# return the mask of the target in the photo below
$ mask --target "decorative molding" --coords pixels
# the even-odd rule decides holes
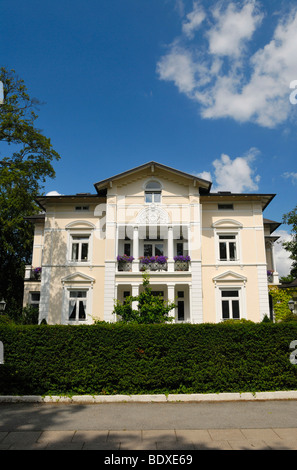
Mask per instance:
[[[212,227],[215,228],[235,228],[240,229],[238,228],[243,228],[243,224],[233,219],[220,219],[212,224]]]
[[[95,281],[95,278],[89,276],[83,273],[79,272],[75,272],[75,273],[70,274],[65,277],[61,279],[61,281],[64,287],[64,284],[70,282],[68,283],[75,282],[77,283],[82,282],[86,282],[91,284],[92,286]]]
[[[157,205],[153,204],[150,204],[149,206],[141,210],[138,214],[136,218],[136,223],[140,225],[162,224],[166,224],[170,223],[170,218],[168,212],[162,208]]]
[[[221,281],[234,282],[234,281],[241,282],[245,284],[247,280],[247,278],[246,277],[234,272],[230,270],[229,270],[214,277],[213,280],[215,283],[215,285],[219,282]]]
[[[66,231],[67,230],[72,229],[94,229],[96,228],[94,224],[90,222],[83,220],[76,220],[72,222],[71,222],[65,226]]]

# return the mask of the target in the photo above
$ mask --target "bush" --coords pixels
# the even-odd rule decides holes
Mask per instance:
[[[35,394],[39,395],[82,394],[216,393],[223,392],[248,392],[297,389],[297,367],[290,363],[290,342],[297,339],[297,323],[246,323],[203,324],[199,325],[185,324],[128,325],[121,323],[77,326],[47,325],[0,325],[0,339],[4,346],[4,365],[0,365],[0,394]]]

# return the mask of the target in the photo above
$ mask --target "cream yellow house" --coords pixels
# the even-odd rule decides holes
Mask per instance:
[[[24,285],[24,305],[34,304],[39,306],[39,321],[46,320],[48,324],[91,324],[94,320],[117,321],[113,311],[115,299],[122,301],[129,295],[137,295],[142,287],[142,275],[144,270],[149,273],[153,291],[176,303],[177,307],[173,313],[175,322],[214,323],[230,318],[244,318],[257,322],[270,313],[268,285],[279,283],[273,256],[273,244],[276,239],[272,234],[279,224],[263,218],[263,211],[276,195],[270,194],[236,194],[228,192],[211,193],[211,183],[200,178],[152,161],[94,184],[96,194],[81,193],[69,196],[52,194],[37,199],[43,213],[31,218],[35,226],[32,266],[27,266]]]

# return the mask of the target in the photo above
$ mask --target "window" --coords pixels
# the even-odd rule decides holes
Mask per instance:
[[[218,204],[218,209],[221,210],[232,210],[234,209],[233,204]]]
[[[179,242],[177,242],[176,246],[177,256],[183,256],[184,252],[183,247],[183,243]]]
[[[30,292],[30,301],[29,299],[30,306],[35,307],[33,308],[39,309],[40,297],[40,292]]]
[[[88,235],[72,235],[71,238],[71,261],[81,262],[85,262],[89,260],[88,255],[89,257],[89,240],[90,236]]]
[[[73,290],[69,292],[69,311],[68,320],[71,321],[82,321],[86,320],[87,293],[87,291],[83,290]]]
[[[85,205],[81,206],[76,206],[75,209],[77,211],[89,211],[89,206]]]
[[[151,291],[152,295],[156,297],[161,296],[159,297],[164,297],[164,291]]]
[[[236,261],[237,259],[237,250],[236,239],[236,235],[231,235],[225,234],[227,235],[219,235],[219,257],[220,261]]]
[[[155,181],[151,181],[146,184],[145,191],[145,202],[148,203],[161,203],[161,185],[159,182]]]
[[[131,256],[131,244],[129,243],[124,243],[124,255],[129,256]]]
[[[239,319],[240,317],[240,310],[239,291],[237,290],[222,290],[221,293],[221,300],[222,318],[223,320],[228,319]]]
[[[180,321],[184,321],[185,319],[185,306],[184,295],[184,291],[178,291],[177,294],[177,320]]]
[[[153,242],[149,243],[144,243],[144,255],[145,257],[156,256],[164,256],[164,244],[159,242]]]

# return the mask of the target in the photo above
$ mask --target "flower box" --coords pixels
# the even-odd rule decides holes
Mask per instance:
[[[132,271],[132,263],[134,259],[133,256],[122,255],[118,255],[120,256],[117,256],[118,266],[118,271]]]
[[[175,265],[175,271],[188,271],[189,269],[190,256],[183,256],[179,255],[174,257]]]
[[[152,256],[144,257],[144,256],[139,258],[140,260],[140,270],[142,271],[146,270],[153,271],[167,271],[167,257],[165,256]]]

